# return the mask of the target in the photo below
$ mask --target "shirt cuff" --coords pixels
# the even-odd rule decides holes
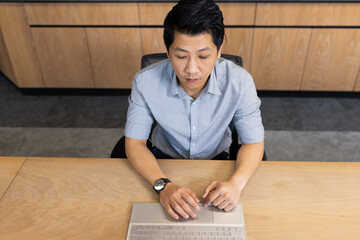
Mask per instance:
[[[126,122],[125,129],[125,136],[129,138],[138,139],[146,139],[146,141],[149,137],[149,136],[151,129],[152,126],[150,125],[141,125],[128,122]]]
[[[240,132],[238,132],[240,142],[243,144],[247,144],[258,143],[264,141],[264,129],[263,125],[261,125],[259,126],[250,130],[240,130]]]

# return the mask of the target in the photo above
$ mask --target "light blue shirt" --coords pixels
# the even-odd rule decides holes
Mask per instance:
[[[127,120],[125,128],[125,137],[139,139],[148,139],[154,119],[158,123],[151,137],[154,145],[164,153],[174,158],[187,159],[210,159],[229,148],[231,143],[231,132],[228,125],[233,124],[237,130],[240,142],[244,144],[257,143],[264,140],[264,129],[259,108],[261,103],[257,95],[254,83],[250,74],[245,70],[231,61],[219,58],[216,62],[207,84],[197,99],[193,99],[182,90],[177,82],[175,73],[169,60],[165,60],[151,65],[137,73],[134,77],[127,116]]]

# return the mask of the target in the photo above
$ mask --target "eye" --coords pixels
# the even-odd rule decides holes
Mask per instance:
[[[207,59],[209,57],[207,56],[199,56],[200,59]]]
[[[179,59],[185,59],[187,57],[185,56],[181,56],[177,55],[175,56]]]

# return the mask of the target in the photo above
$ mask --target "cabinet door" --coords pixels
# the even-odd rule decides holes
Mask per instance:
[[[139,28],[87,28],[86,30],[89,46],[96,88],[131,88],[131,83],[135,73],[140,70],[141,53],[140,34]]]
[[[310,37],[311,30],[298,28],[294,29],[276,28],[255,28],[251,67],[251,73],[254,79],[257,89],[266,90],[300,90],[301,81]]]
[[[1,50],[0,54],[3,62],[3,67],[5,72],[12,82],[19,87],[37,88],[44,87],[43,79],[41,73],[39,63],[36,54],[31,33],[24,10],[23,3],[6,3],[0,2],[0,31],[2,36]]]
[[[143,55],[155,53],[163,53],[167,52],[163,39],[163,28],[142,28],[141,31],[142,41],[142,45]]]
[[[360,68],[359,66],[358,76],[354,91],[359,92],[360,92]]]
[[[352,91],[354,87],[357,76],[360,63],[360,29],[313,29],[304,75],[302,86],[301,90],[316,90],[339,91]]]
[[[359,26],[360,22],[360,4],[356,3],[315,3],[307,2],[300,3],[293,2],[289,3],[258,3],[256,13],[256,25],[290,26]]]
[[[49,1],[45,3],[25,3],[25,9],[28,21],[30,25],[138,25],[139,23],[138,8],[136,3],[104,3],[88,2],[74,3],[62,1],[63,2],[51,2]]]
[[[84,28],[32,28],[32,33],[42,72],[44,77],[45,87],[50,88],[93,88],[94,84],[86,36]]]
[[[250,71],[251,54],[253,33],[254,29],[252,28],[226,28],[225,32],[226,38],[224,39],[224,43],[222,51],[222,53],[236,55],[242,57],[243,61],[243,65],[246,70]]]

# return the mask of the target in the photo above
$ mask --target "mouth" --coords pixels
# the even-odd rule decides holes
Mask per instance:
[[[186,81],[190,83],[193,83],[198,81],[199,80],[201,79],[197,78],[186,78]]]

